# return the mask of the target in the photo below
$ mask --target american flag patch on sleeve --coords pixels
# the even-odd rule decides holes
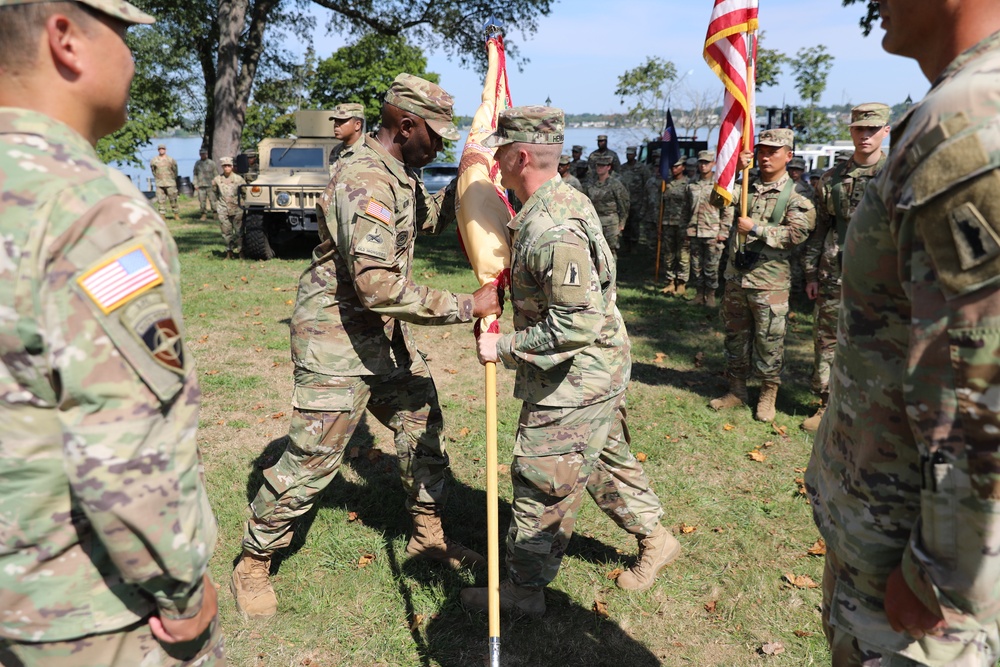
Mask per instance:
[[[145,249],[141,245],[128,250],[92,269],[77,279],[78,284],[91,299],[100,307],[104,314],[108,314],[134,297],[164,282],[163,277],[151,260]]]
[[[382,204],[373,198],[370,198],[365,209],[366,214],[379,220],[387,224],[391,224],[392,214],[390,210]]]

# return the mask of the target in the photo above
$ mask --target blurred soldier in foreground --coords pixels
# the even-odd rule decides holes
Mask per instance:
[[[154,179],[158,209],[161,216],[166,216],[166,205],[168,199],[175,220],[179,219],[178,192],[177,187],[178,167],[176,161],[171,156],[167,155],[165,144],[159,144],[157,148],[159,154],[150,160],[150,166]]]
[[[649,170],[646,165],[636,160],[637,146],[631,146],[626,148],[626,162],[620,168],[617,174],[629,193],[630,203],[628,217],[623,229],[624,243],[624,252],[629,252],[639,244],[641,222],[645,212],[645,183],[649,176]]]
[[[240,203],[240,187],[247,184],[241,175],[235,173],[232,157],[222,157],[220,161],[223,173],[214,178],[212,187],[217,201],[216,208],[221,233],[226,249],[226,259],[242,258],[242,247],[243,213]]]
[[[206,572],[216,541],[216,525],[205,491],[196,439],[199,393],[193,358],[183,343],[177,249],[164,223],[126,177],[103,164],[93,149],[99,139],[124,125],[134,60],[124,38],[129,25],[154,20],[123,1],[35,2],[0,0],[0,239],[0,485],[0,664],[15,667],[120,667],[224,664],[223,643],[216,619],[216,591]]]
[[[401,478],[407,496],[406,509],[413,519],[413,533],[405,550],[411,556],[432,559],[453,568],[481,564],[482,556],[445,537],[440,517],[445,498],[448,457],[440,437],[444,422],[433,380],[406,323],[433,325],[466,322],[501,311],[495,286],[488,284],[473,294],[457,294],[418,285],[411,278],[415,235],[440,232],[455,217],[453,186],[428,196],[417,173],[443,149],[443,139],[456,140],[460,137],[452,122],[452,97],[437,85],[410,74],[399,74],[386,94],[378,133],[366,136],[353,157],[341,166],[323,194],[317,211],[327,239],[313,251],[313,262],[301,276],[290,328],[294,368],[293,415],[285,452],[274,466],[264,471],[264,482],[250,506],[253,515],[245,526],[242,556],[232,575],[231,587],[240,611],[253,618],[276,614],[276,597],[268,577],[271,555],[291,542],[293,519],[307,512],[338,472],[346,446],[366,410],[394,433]]]
[[[762,385],[755,413],[756,420],[770,422],[775,418],[775,401],[781,380],[791,275],[789,263],[791,248],[806,241],[814,226],[815,214],[813,203],[797,192],[785,169],[792,156],[794,133],[789,129],[770,129],[761,132],[757,143],[759,178],[750,182],[746,217],[737,217],[730,233],[722,310],[725,338],[726,375],[730,391],[709,403],[716,411],[748,404],[746,384],[753,371],[761,379]],[[748,163],[753,154],[745,150],[741,156],[741,165]],[[739,234],[747,235],[745,250],[739,251]],[[740,190],[733,202],[734,209],[739,207]]]
[[[887,159],[880,147],[889,133],[890,108],[886,104],[870,103],[852,108],[852,121],[849,128],[856,149],[852,158],[828,171],[821,180],[816,199],[817,224],[805,247],[805,289],[808,297],[816,301],[814,321],[814,367],[811,389],[820,397],[820,405],[816,413],[801,424],[805,431],[815,432],[825,411],[829,396],[830,373],[836,347],[836,329],[840,303],[842,250],[850,219],[860,202],[867,185],[882,169]]]
[[[593,206],[583,196],[554,177],[564,133],[564,115],[560,109],[533,106],[511,108],[500,113],[497,132],[485,142],[494,147],[504,186],[514,190],[525,205],[509,224],[513,239],[511,292],[515,334],[481,334],[476,344],[481,362],[498,361],[517,371],[514,395],[523,400],[511,469],[514,494],[507,549],[508,578],[500,584],[500,608],[540,616],[546,610],[543,588],[555,578],[570,538],[585,489],[613,521],[639,539],[639,561],[616,579],[619,588],[642,591],[652,586],[659,571],[679,555],[680,544],[661,524],[662,508],[641,466],[630,451],[623,401],[631,370],[630,342],[616,303],[615,263]],[[487,588],[463,589],[460,599],[467,608],[487,610]]]
[[[594,158],[592,169],[596,175],[584,183],[585,193],[590,199],[600,218],[604,235],[613,257],[617,257],[621,232],[629,215],[630,201],[628,190],[618,177],[610,173],[614,162],[609,154]]]
[[[584,194],[585,190],[581,183],[571,172],[571,156],[563,155],[559,158],[558,172],[563,181]]]
[[[193,185],[198,197],[201,215],[200,220],[205,221],[208,211],[216,212],[216,198],[213,186],[213,180],[219,173],[216,163],[210,158],[206,149],[200,149],[199,154],[200,158],[196,163],[193,170]]]
[[[671,168],[672,179],[666,186],[662,193],[662,247],[666,286],[661,291],[665,294],[684,295],[690,272],[690,242],[687,232],[687,220],[683,219],[684,202],[689,181],[684,174],[686,158],[679,158]]]
[[[715,152],[705,150],[699,152],[698,159],[699,178],[687,186],[681,220],[685,221],[690,245],[691,282],[697,291],[694,303],[715,308],[719,264],[731,226],[732,209],[728,207],[721,209],[711,202],[714,183]]]
[[[879,3],[885,51],[915,59],[933,88],[894,125],[888,159],[881,173],[869,184],[849,226],[843,256],[841,306],[829,406],[817,432],[806,478],[814,517],[827,546],[822,618],[835,665],[846,667],[904,665],[993,667],[1000,656],[1000,413],[997,402],[1000,373],[1000,148],[997,129],[1000,118],[1000,5],[994,0],[883,0]]]

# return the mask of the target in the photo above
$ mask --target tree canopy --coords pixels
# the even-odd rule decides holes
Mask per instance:
[[[864,36],[868,36],[874,26],[874,22],[879,18],[879,9],[877,0],[842,0],[842,5],[845,7],[860,3],[865,5],[866,14],[858,21]]]
[[[673,91],[676,86],[677,76],[676,67],[672,62],[656,56],[649,56],[644,63],[635,68],[628,70],[618,77],[618,84],[615,92],[621,99],[621,104],[625,105],[628,99],[630,106],[627,111],[627,116],[630,122],[641,127],[657,127],[661,125]]]

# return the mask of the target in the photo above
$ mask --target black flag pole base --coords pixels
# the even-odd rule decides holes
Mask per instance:
[[[489,667],[500,667],[500,637],[489,637]]]

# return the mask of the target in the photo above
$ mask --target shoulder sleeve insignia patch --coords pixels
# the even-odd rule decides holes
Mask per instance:
[[[364,214],[376,219],[388,225],[392,225],[392,211],[384,205],[373,198],[370,198],[364,209]]]
[[[389,260],[390,255],[389,243],[392,239],[390,230],[377,223],[361,218],[357,223],[354,234],[354,254],[368,256],[383,261]]]
[[[552,282],[552,298],[555,303],[563,305],[580,305],[587,303],[587,293],[590,286],[590,262],[587,248],[576,245],[560,244],[554,247],[551,278]],[[587,275],[582,275],[585,270]]]
[[[135,297],[163,283],[163,277],[142,245],[133,247],[89,270],[78,278],[77,282],[84,292],[106,315]]]

